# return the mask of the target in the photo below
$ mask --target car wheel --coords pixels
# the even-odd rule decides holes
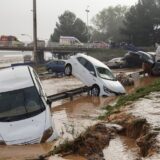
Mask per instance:
[[[99,96],[100,92],[100,89],[98,85],[93,85],[91,89],[91,95],[94,96]]]
[[[66,65],[65,70],[65,75],[70,76],[72,73],[72,69],[71,65],[67,64],[69,65]]]
[[[53,73],[52,69],[50,67],[48,70],[49,73]]]

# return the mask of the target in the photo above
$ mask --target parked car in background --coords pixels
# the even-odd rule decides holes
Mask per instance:
[[[111,69],[118,68],[124,68],[126,66],[126,62],[124,58],[122,57],[116,57],[118,58],[114,58],[110,60],[106,63],[108,67],[113,68]]]
[[[65,70],[65,74],[68,76],[72,74],[84,83],[86,86],[91,87],[91,94],[95,96],[107,96],[123,94],[125,93],[125,90],[121,83],[118,81],[117,81],[115,77],[109,68],[104,64],[98,60],[90,56],[83,54],[79,53],[79,54],[72,56],[66,61]]]
[[[60,45],[67,46],[83,46],[83,42],[82,44],[76,37],[68,36],[60,36],[59,43]]]
[[[12,145],[19,144],[25,144],[42,143],[46,141],[50,141],[55,131],[51,116],[50,108],[47,104],[47,98],[45,94],[40,81],[35,71],[31,67],[25,66],[19,66],[17,67],[12,67],[0,70],[0,128],[0,144]]]
[[[17,39],[17,37],[13,36],[9,35],[11,36],[3,35],[1,36],[0,37],[0,46],[7,47],[24,47],[25,44]]]
[[[100,41],[102,42],[96,41],[92,43],[92,47],[95,48],[108,48],[108,44],[106,42]]]
[[[65,69],[65,61],[63,60],[52,60],[48,62],[45,64],[45,66],[47,71],[51,73],[64,73]]]
[[[24,47],[25,45],[25,43],[18,41],[12,41],[12,46],[15,47]]]

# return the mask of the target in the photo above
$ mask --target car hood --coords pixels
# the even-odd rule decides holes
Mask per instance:
[[[118,81],[116,80],[112,80],[114,81],[110,80],[102,79],[103,85],[109,89],[110,90],[114,92],[115,93],[122,93],[120,94],[126,93],[125,89],[122,84]]]
[[[46,115],[45,111],[40,114],[36,116],[23,120],[16,121],[12,122],[0,122],[0,137],[3,138],[4,142],[8,145],[21,144],[30,144],[39,143],[43,134],[45,126],[45,120]]]

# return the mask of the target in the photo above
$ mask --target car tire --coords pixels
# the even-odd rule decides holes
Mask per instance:
[[[48,70],[48,73],[53,73],[53,71],[50,67]]]
[[[91,96],[99,96],[100,92],[100,89],[98,85],[93,85],[91,89]]]
[[[72,68],[70,64],[67,64],[65,68],[65,74],[66,76],[70,76],[72,73]]]

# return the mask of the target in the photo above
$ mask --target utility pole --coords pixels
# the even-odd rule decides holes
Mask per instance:
[[[88,20],[88,16],[90,9],[89,11],[89,6],[87,6],[86,10],[85,10],[87,14],[87,32],[88,42],[89,40],[89,29],[88,26],[89,28]]]
[[[37,22],[36,7],[36,0],[33,0],[33,41],[34,47],[33,51],[34,59],[35,64],[39,63],[38,62],[37,47]]]

